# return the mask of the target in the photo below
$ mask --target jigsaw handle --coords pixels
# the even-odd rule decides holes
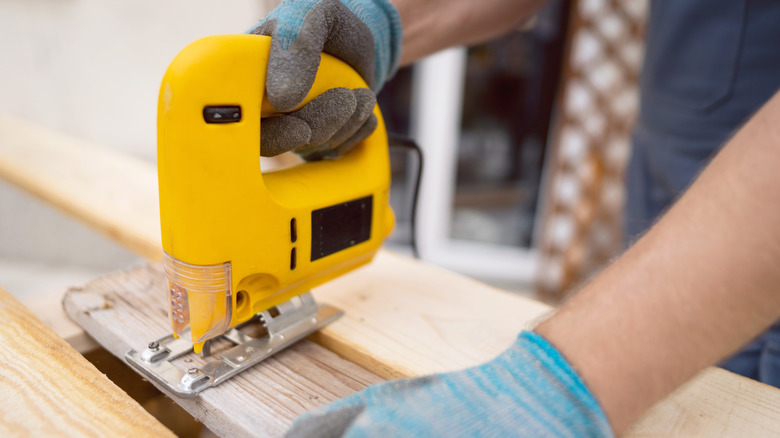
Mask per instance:
[[[369,88],[361,76],[345,62],[329,54],[323,53],[321,56],[321,61],[315,79],[309,92],[301,103],[291,112],[299,109],[321,94],[330,89],[342,87],[351,89],[362,88]],[[273,107],[264,92],[262,103],[261,117],[264,118],[282,114]]]

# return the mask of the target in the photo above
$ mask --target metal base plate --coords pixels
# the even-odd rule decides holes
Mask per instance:
[[[202,367],[193,367],[183,370],[174,365],[172,361],[186,354],[193,352],[193,344],[183,338],[175,339],[172,334],[153,341],[144,351],[131,350],[125,354],[126,361],[139,372],[149,379],[160,384],[178,396],[186,398],[196,397],[200,391],[213,387],[260,362],[264,359],[287,347],[342,316],[342,311],[330,305],[317,305],[310,293],[305,293],[275,307],[260,313],[253,320],[261,322],[267,332],[265,336],[253,338],[238,330],[248,323],[231,329],[220,337],[236,345],[218,354],[221,357],[210,360]],[[208,355],[208,348],[204,348],[204,355]]]

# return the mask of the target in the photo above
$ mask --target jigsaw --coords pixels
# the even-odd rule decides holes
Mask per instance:
[[[378,106],[373,109],[379,123],[374,133],[340,159],[304,163],[294,167],[263,173],[260,162],[261,119],[277,114],[263,94],[271,37],[252,35],[222,35],[199,39],[182,50],[171,63],[161,85],[158,108],[158,162],[162,239],[172,334],[151,342],[145,350],[127,352],[126,360],[143,374],[182,397],[192,396],[241,372],[339,317],[341,312],[331,306],[316,304],[309,290],[369,262],[395,224],[389,202],[390,171],[387,134]],[[367,87],[361,77],[344,62],[323,53],[315,81],[302,105],[332,87]],[[209,357],[209,343],[216,338],[226,339],[235,345],[207,360],[205,366],[180,369],[172,361],[192,351]],[[261,325],[263,336],[250,337],[240,327],[249,322]]]

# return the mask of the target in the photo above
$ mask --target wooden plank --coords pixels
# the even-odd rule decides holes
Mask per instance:
[[[743,377],[722,369],[713,367],[704,371],[644,414],[624,436],[634,438],[666,437],[671,438],[706,437],[710,438],[727,437],[780,437],[780,392],[775,388]]]
[[[66,316],[60,303],[63,297],[63,292],[59,291],[40,295],[35,295],[21,299],[22,304],[29,309],[35,309],[35,314],[37,318],[61,337],[72,347],[78,352],[83,354],[99,348],[99,344],[86,333],[82,327]]]
[[[0,436],[148,436],[173,437],[173,434],[38,319],[9,293],[0,288],[0,386]]]
[[[384,378],[416,375],[464,367],[490,359],[510,343],[520,329],[527,326],[550,309],[545,305],[500,291],[453,273],[382,251],[370,266],[331,282],[315,291],[318,300],[334,304],[347,312],[345,317],[320,332],[315,338],[321,344]],[[22,150],[31,148],[56,149],[63,137],[51,132],[40,133],[28,125],[0,120],[0,164],[0,176],[9,174],[9,166],[27,166],[11,175],[14,181],[78,216],[81,211],[105,211],[112,200],[121,199],[123,204],[132,206],[134,217],[147,219],[109,224],[106,235],[122,236],[119,241],[132,241],[140,254],[159,254],[158,237],[147,228],[152,221],[157,232],[157,191],[147,188],[154,185],[154,170],[150,164],[141,172],[133,171],[138,166],[111,165],[117,156],[110,156],[105,164],[101,154],[91,155],[76,151],[83,159],[77,160],[61,158],[60,165],[75,166],[69,173],[91,175],[98,168],[113,168],[91,184],[70,184],[67,180],[58,182],[58,190],[48,191],[48,185],[35,178],[47,168],[41,168],[35,159],[20,159],[19,155],[43,157],[47,154]],[[710,372],[697,379],[652,410],[645,418],[646,425],[634,429],[650,436],[670,436],[695,429],[703,417],[712,423],[706,430],[753,430],[742,419],[757,415],[765,418],[775,434],[780,434],[780,391],[724,372]],[[113,317],[105,321],[105,328],[94,326],[88,331],[96,337],[112,325]],[[136,288],[151,287],[151,282],[133,282],[131,276],[122,280]],[[107,198],[97,182],[113,187],[114,193]],[[97,226],[113,220],[92,221],[88,216],[85,220]],[[275,359],[261,365],[264,369],[277,365]],[[78,149],[84,145],[69,141],[67,147]],[[159,333],[133,341],[144,343]],[[71,190],[79,191],[74,202],[69,195]],[[289,368],[273,372],[289,376]],[[323,357],[319,362],[335,367]],[[143,330],[135,325],[129,331]],[[291,375],[291,382],[301,377]],[[90,315],[103,314],[91,310]],[[303,360],[297,358],[286,365]],[[283,394],[287,386],[279,386]]]
[[[84,142],[37,125],[5,117],[0,117],[0,176],[63,211],[135,252],[152,260],[161,260],[159,213],[156,170],[153,164]]]
[[[341,398],[382,379],[327,350],[309,341],[302,341],[219,386],[205,391],[196,399],[181,399],[170,393],[166,393],[211,430],[221,436],[281,436],[296,416],[320,404]],[[69,315],[82,326],[102,345],[113,354],[121,358],[130,348],[143,349],[150,341],[171,332],[168,324],[164,278],[160,265],[149,265],[115,273],[99,278],[80,288],[71,288],[65,296],[64,305]],[[192,354],[178,363],[183,368],[204,363],[198,355]]]
[[[463,368],[481,363],[497,355],[512,344],[519,332],[534,325],[537,320],[552,309],[539,302],[493,288],[469,278],[410,258],[382,250],[369,266],[316,288],[313,293],[318,301],[327,302],[345,310],[345,317],[321,330],[313,338],[320,344],[385,378],[414,376]]]
[[[494,323],[478,321],[473,317],[459,318],[446,306],[430,313],[427,308],[419,311],[392,299],[396,287],[402,286],[422,295],[420,305],[427,306],[431,298],[424,295],[433,278],[453,287],[452,279],[464,280],[453,292],[454,301],[465,289],[488,298],[476,300],[474,310],[477,315],[496,291],[448,272],[433,272],[406,258],[383,254],[371,266],[338,280],[338,293],[319,290],[319,295],[339,297],[349,310],[344,318],[330,326],[333,331],[354,334],[351,354],[363,362],[370,355],[372,368],[386,376],[415,375],[434,370],[449,370],[488,359],[493,351],[503,348],[497,340],[487,348],[477,344],[497,333],[502,333],[498,338],[511,340],[516,332],[513,327],[499,327]],[[348,394],[380,379],[368,372],[339,358],[310,342],[304,341],[258,366],[234,382],[207,391],[201,403],[173,398],[211,429],[224,436],[252,434],[259,436],[276,436],[281,434],[295,415],[320,404]],[[649,411],[625,436],[630,437],[767,436],[780,434],[780,391],[720,369],[710,368]],[[104,276],[81,288],[72,288],[64,300],[68,312],[103,345],[120,357],[130,348],[140,348],[149,340],[168,332],[162,269],[155,264]],[[516,314],[522,326],[535,313]],[[409,270],[415,275],[406,278],[390,274]],[[482,324],[483,330],[462,329],[461,324],[470,327]],[[380,324],[386,318],[395,322],[384,326]],[[251,406],[251,416],[240,406]],[[321,334],[314,337],[320,341],[329,337]],[[509,301],[500,304],[513,308]],[[366,344],[359,344],[364,335]]]

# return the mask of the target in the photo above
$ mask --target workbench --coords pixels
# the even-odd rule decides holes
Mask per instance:
[[[302,412],[382,380],[459,369],[487,361],[510,345],[519,331],[529,327],[552,310],[549,306],[407,257],[381,250],[374,263],[314,290],[316,299],[345,309],[345,316],[316,334],[197,399],[175,400],[196,418],[221,436],[278,436]],[[14,119],[0,117],[0,175],[6,179],[149,259],[149,263],[105,275],[84,285],[77,285],[41,306],[61,315],[59,299],[63,299],[68,314],[79,323],[78,327],[65,322],[53,324],[81,349],[91,342],[81,327],[116,357],[168,332],[160,260],[156,173],[153,165]],[[4,365],[0,371],[0,380],[14,382],[14,386],[0,385],[0,434],[40,433],[46,424],[55,429],[63,417],[84,428],[71,430],[78,433],[114,428],[115,432],[130,435],[159,434],[163,426],[150,419],[135,402],[99,374],[69,381],[70,389],[60,385],[57,377],[48,377],[46,357],[71,359],[56,362],[64,374],[81,375],[90,365],[51,331],[45,341],[39,335],[47,330],[7,294],[0,294],[4,309],[13,308],[17,313],[3,317],[23,323],[4,325],[0,334]],[[711,367],[647,412],[625,436],[780,436],[780,390]],[[92,412],[111,411],[109,405],[121,402],[124,409],[142,419],[143,429],[126,429],[127,420],[109,415],[84,416],[55,409],[73,404],[74,391],[93,401]],[[88,391],[97,382],[112,389],[112,393]],[[39,359],[11,362],[10,357]],[[18,371],[23,367],[31,378],[26,378]],[[21,334],[31,342],[16,342]],[[50,410],[59,416],[40,415]],[[30,400],[23,406],[13,400]]]

